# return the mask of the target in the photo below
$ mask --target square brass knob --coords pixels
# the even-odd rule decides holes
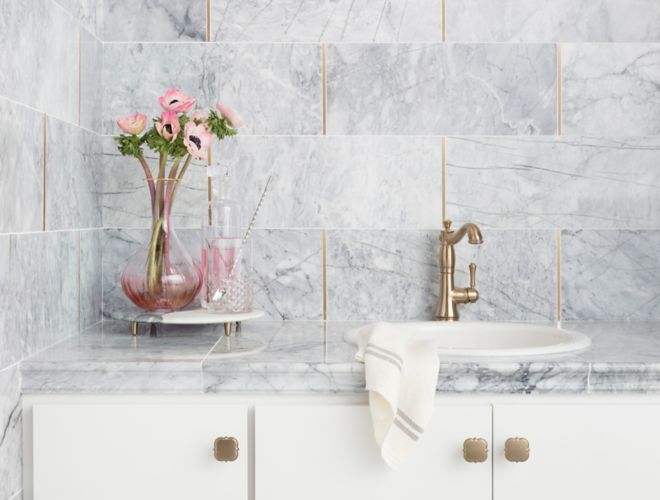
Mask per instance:
[[[482,438],[469,438],[464,441],[463,446],[463,455],[466,462],[473,463],[481,463],[486,461],[488,457],[488,444],[486,440]]]
[[[511,462],[524,462],[529,459],[530,451],[528,439],[516,437],[514,438],[510,438],[505,441],[505,458]]]
[[[217,461],[228,462],[237,460],[239,453],[239,444],[237,439],[233,437],[218,437],[214,443],[214,456]]]

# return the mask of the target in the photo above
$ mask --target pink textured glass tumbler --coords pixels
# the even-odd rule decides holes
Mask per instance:
[[[243,244],[242,238],[223,237],[224,229],[208,225],[204,230],[204,243],[202,253],[202,264],[204,280],[202,287],[202,305],[210,311],[221,313],[243,313],[252,311],[253,293],[251,274],[252,268],[251,251],[251,240]]]

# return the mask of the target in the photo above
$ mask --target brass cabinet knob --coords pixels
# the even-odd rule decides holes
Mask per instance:
[[[524,462],[528,460],[530,452],[529,443],[528,439],[517,437],[510,438],[505,441],[505,458],[511,462]]]
[[[482,438],[469,438],[464,441],[463,446],[463,456],[466,462],[473,463],[481,463],[486,461],[488,457],[488,444],[486,440]]]
[[[237,460],[239,453],[239,444],[237,439],[233,437],[218,437],[214,442],[214,456],[217,461],[228,462]]]

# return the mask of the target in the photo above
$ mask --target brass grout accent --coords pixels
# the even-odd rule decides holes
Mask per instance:
[[[556,300],[557,304],[556,313],[557,321],[561,321],[561,230],[557,228],[556,233],[556,283]]]
[[[323,320],[328,320],[327,311],[327,229],[323,229],[322,236],[322,280],[323,292],[322,296]]]
[[[209,42],[211,41],[211,0],[206,0],[206,41]]]
[[[445,136],[443,136],[441,140],[442,176],[442,185],[441,190],[442,204],[441,202],[442,221],[446,220],[446,151]]]
[[[557,135],[562,135],[562,48],[560,43],[556,43],[557,63]]]
[[[47,145],[48,129],[48,115],[44,112],[43,135],[43,175],[42,198],[42,230],[45,231],[46,229],[46,199],[47,169],[47,161],[48,149]]]
[[[322,112],[323,114],[322,119],[322,123],[323,135],[326,135],[327,127],[327,82],[326,59],[326,45],[321,43],[322,55]]]
[[[442,7],[441,5],[442,11],[442,41],[445,42],[446,40],[446,0],[442,0]]]

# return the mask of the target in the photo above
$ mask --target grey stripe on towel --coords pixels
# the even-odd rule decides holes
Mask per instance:
[[[400,409],[397,409],[397,416],[398,416],[405,422],[414,430],[418,433],[420,434],[424,432],[424,429],[420,426]]]
[[[417,441],[419,438],[416,434],[405,426],[404,423],[397,419],[394,419],[394,424],[405,434],[411,439],[415,441]]]
[[[402,364],[403,364],[403,359],[396,353],[392,351],[383,348],[372,343],[368,343],[366,348],[370,348],[381,352],[382,353],[392,357],[396,359]]]
[[[400,371],[402,371],[402,367],[400,363],[396,360],[389,357],[380,353],[374,351],[368,348],[365,352],[365,356],[370,355],[376,357],[389,363],[393,365]]]

